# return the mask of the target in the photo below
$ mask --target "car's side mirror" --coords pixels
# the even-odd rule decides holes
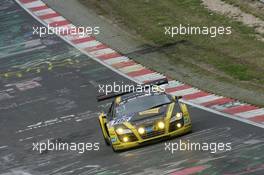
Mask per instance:
[[[173,96],[173,98],[175,101],[179,101],[177,100],[182,99],[182,96]]]
[[[104,119],[106,119],[106,115],[103,113],[101,117]]]
[[[178,100],[183,98],[181,97],[183,96],[176,96],[176,100],[177,98]]]

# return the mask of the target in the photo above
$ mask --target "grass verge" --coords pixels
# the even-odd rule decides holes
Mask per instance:
[[[153,47],[160,47],[176,43],[173,47],[163,50],[170,59],[170,64],[185,64],[187,68],[190,65],[200,70],[199,73],[211,73],[219,76],[222,81],[226,80],[230,82],[234,80],[247,83],[247,88],[256,87],[264,90],[264,43],[256,39],[254,29],[246,26],[239,22],[233,21],[226,17],[212,13],[202,6],[200,0],[188,0],[182,1],[160,0],[110,0],[106,1],[100,0],[79,0],[84,4],[97,10],[99,14],[110,18],[133,33],[135,33],[146,41]],[[232,35],[219,36],[215,38],[199,35],[193,35],[179,36],[172,38],[165,34],[164,26],[179,26],[180,24],[194,26],[205,26],[209,27],[214,26],[232,26]]]

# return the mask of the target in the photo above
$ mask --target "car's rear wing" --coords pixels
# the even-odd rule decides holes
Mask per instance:
[[[130,93],[134,92],[133,91],[133,87],[131,91],[131,88],[127,89],[126,88],[123,92],[117,93],[114,92],[107,94],[98,95],[97,97],[97,101],[103,101],[109,99],[114,98],[118,96],[120,96]],[[154,80],[154,81],[143,84],[142,87],[146,86],[145,87],[145,89],[146,89],[155,85],[159,86],[165,84],[169,83],[167,78],[163,78],[163,79]]]

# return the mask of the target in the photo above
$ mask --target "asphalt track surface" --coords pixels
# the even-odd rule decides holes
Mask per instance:
[[[264,146],[263,129],[201,110],[190,106],[189,108],[193,123],[193,132],[187,135],[136,149],[120,153],[114,153],[111,148],[105,145],[98,124],[98,113],[108,107],[109,101],[97,103],[96,98],[99,84],[106,84],[114,82],[130,82],[119,75],[97,63],[55,36],[48,36],[41,38],[32,35],[32,26],[42,26],[11,0],[6,0],[1,3],[0,20],[0,102],[0,174],[41,174],[163,174],[189,174],[193,173],[208,174],[264,174]],[[56,139],[65,143],[100,143],[100,151],[87,151],[81,154],[76,151],[48,151],[41,154],[32,150],[32,142],[44,142],[48,139]],[[209,151],[176,151],[172,153],[165,149],[165,143],[179,143],[180,140],[184,142],[197,143],[231,143],[232,150],[213,153]]]

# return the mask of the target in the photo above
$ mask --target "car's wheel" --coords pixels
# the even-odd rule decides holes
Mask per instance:
[[[116,150],[114,146],[111,144],[112,149],[114,152],[118,152],[118,150]]]
[[[100,128],[105,142],[105,144],[109,146],[110,144],[109,140],[104,136],[103,129],[100,121],[99,119]],[[106,129],[107,129],[107,128],[106,127]]]

